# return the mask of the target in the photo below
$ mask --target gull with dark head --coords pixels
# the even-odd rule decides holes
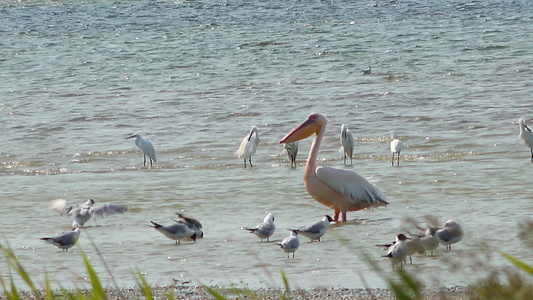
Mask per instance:
[[[191,240],[195,242],[197,237],[195,232],[191,229],[184,223],[175,223],[167,226],[161,225],[155,222],[149,221],[154,225],[148,225],[158,231],[164,235],[168,238],[174,240],[176,245],[181,244],[181,240]]]
[[[279,245],[284,252],[287,253],[287,257],[288,259],[291,252],[294,259],[295,254],[295,252],[299,247],[299,243],[298,234],[297,230],[291,230],[291,232],[289,236],[284,238],[281,243],[277,243],[276,245]]]
[[[63,250],[64,251],[68,251],[68,249],[74,246],[77,242],[79,238],[80,234],[80,230],[79,228],[75,228],[71,231],[59,233],[52,237],[48,237],[42,238],[40,239],[59,248]]]
[[[312,241],[311,242],[315,240],[320,241],[320,239],[327,231],[330,227],[330,223],[334,220],[328,215],[326,215],[323,219],[315,222],[303,228],[299,229],[290,229],[297,231],[297,233],[302,235],[310,239]]]
[[[405,261],[408,254],[408,246],[406,241],[410,239],[403,234],[398,234],[395,241],[388,249],[388,253],[383,257],[387,257],[392,264],[393,271],[396,264],[400,264],[400,268],[403,268],[403,264]]]
[[[175,213],[182,219],[180,220],[175,220],[175,222],[180,223],[182,223],[186,225],[192,230],[196,233],[196,238],[202,238],[204,237],[204,233],[202,229],[202,225],[198,220],[191,217],[185,216],[184,214],[180,213]]]

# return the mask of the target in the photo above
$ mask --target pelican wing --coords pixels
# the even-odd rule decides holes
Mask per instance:
[[[351,200],[350,202],[355,203],[360,202],[375,203],[379,205],[389,205],[387,197],[372,184],[367,180],[354,172],[347,170],[328,167],[318,167],[316,170],[316,176],[344,197]]]

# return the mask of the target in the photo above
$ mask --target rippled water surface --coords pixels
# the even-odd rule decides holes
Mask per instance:
[[[0,3],[0,128],[4,141],[0,149],[0,232],[32,275],[42,282],[46,271],[57,285],[78,286],[86,284],[86,272],[76,247],[65,253],[38,240],[70,228],[71,220],[57,215],[47,207],[57,197],[79,204],[92,197],[96,202],[126,204],[131,209],[125,214],[89,222],[79,241],[107,285],[132,286],[136,267],[154,284],[197,284],[282,286],[280,270],[285,271],[293,287],[363,287],[362,277],[371,288],[385,285],[364,256],[368,255],[387,273],[391,267],[375,244],[391,242],[397,233],[415,229],[404,220],[411,217],[423,227],[429,214],[440,223],[452,218],[465,226],[465,238],[448,254],[441,248],[436,257],[415,257],[407,268],[434,283],[449,285],[472,283],[479,274],[467,266],[460,276],[453,272],[452,264],[469,265],[479,259],[491,264],[504,264],[495,250],[501,250],[531,262],[531,253],[517,237],[518,225],[532,215],[530,150],[518,141],[518,117],[533,118],[531,98],[533,72],[532,5],[527,1],[425,1],[7,1]],[[390,207],[348,213],[348,223],[332,227],[320,243],[309,243],[304,237],[295,258],[288,259],[274,243],[263,243],[240,227],[256,226],[268,211],[274,213],[278,229],[272,238],[278,242],[289,233],[284,229],[305,225],[333,212],[313,200],[304,188],[302,176],[311,139],[301,141],[297,169],[291,169],[278,141],[314,111],[328,116],[328,125],[318,164],[356,171],[381,188],[390,200]],[[195,244],[178,245],[147,226],[150,220],[168,224],[179,210],[201,220],[206,236]],[[258,126],[261,140],[252,169],[245,169],[234,153],[252,125]],[[142,154],[127,136],[138,132],[153,142],[159,159],[152,169],[142,167]],[[354,165],[343,166],[339,137],[341,124],[346,124],[356,138]],[[389,141],[394,132],[406,143],[400,167],[390,167]],[[104,265],[92,244],[96,245],[113,276],[106,276]],[[9,276],[4,257],[0,259],[1,276]],[[488,258],[472,258],[475,253],[488,248]],[[363,76],[360,70],[372,65],[373,75]]]

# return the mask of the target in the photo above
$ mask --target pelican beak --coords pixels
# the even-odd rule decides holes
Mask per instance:
[[[319,132],[317,131],[321,128],[319,124],[317,124],[316,120],[308,119],[305,121],[295,129],[289,133],[284,137],[282,139],[279,143],[289,143],[304,139],[310,136],[314,133]]]

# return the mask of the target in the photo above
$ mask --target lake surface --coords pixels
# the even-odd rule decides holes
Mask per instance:
[[[105,286],[135,286],[134,270],[139,269],[151,284],[203,284],[223,286],[282,287],[280,271],[285,271],[292,287],[362,288],[386,286],[381,277],[364,256],[370,257],[388,275],[392,275],[390,264],[374,244],[391,242],[399,232],[416,231],[409,218],[424,227],[431,215],[439,225],[450,219],[460,222],[466,231],[463,240],[448,253],[440,246],[435,257],[416,257],[407,268],[429,283],[446,286],[471,283],[485,273],[474,267],[479,262],[494,266],[508,265],[497,253],[503,251],[532,263],[532,253],[518,237],[519,224],[532,218],[533,202],[530,193],[533,166],[529,149],[518,140],[518,117],[533,121],[531,98],[533,71],[533,4],[529,1],[7,1],[0,3],[0,128],[4,141],[0,149],[0,229],[3,244],[8,243],[40,286],[47,272],[55,286],[82,287],[89,281],[77,248],[65,252],[44,243],[38,238],[69,230],[73,220],[56,215],[48,206],[57,197],[80,204],[91,198],[98,202],[129,205],[126,214],[90,221],[82,231],[79,243],[93,262]],[[352,170],[379,186],[391,201],[389,207],[348,213],[348,223],[332,227],[319,243],[309,243],[304,236],[294,259],[290,259],[274,244],[288,235],[287,228],[301,227],[334,212],[309,197],[302,178],[311,139],[300,141],[296,168],[292,170],[279,140],[314,111],[328,116],[328,125],[318,164]],[[148,226],[150,221],[171,224],[176,212],[183,212],[202,221],[206,238],[179,246]],[[253,125],[258,126],[261,143],[253,159],[254,167],[246,169],[234,153]],[[278,230],[267,244],[240,228],[254,226],[262,221],[267,211],[274,214]],[[138,132],[154,144],[158,161],[152,168],[143,168],[141,152],[127,136]],[[339,137],[342,123],[352,131],[355,139],[354,165],[344,166]],[[400,167],[391,167],[389,143],[394,132],[405,144]],[[3,256],[0,260],[0,274],[8,279],[9,269]],[[371,65],[373,75],[361,75]],[[102,257],[113,276],[108,276]]]

